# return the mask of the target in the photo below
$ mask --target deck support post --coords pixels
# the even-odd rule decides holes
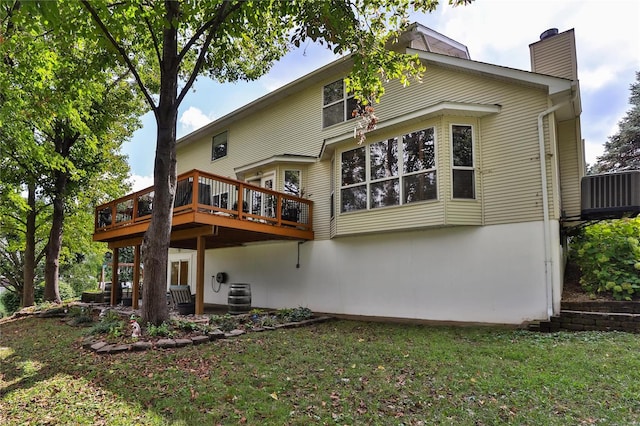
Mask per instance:
[[[119,276],[118,272],[119,266],[119,248],[115,247],[114,249],[113,247],[112,275],[110,301],[110,305],[114,307],[117,303],[117,295],[116,286],[120,286],[119,280]]]
[[[132,295],[132,309],[139,309],[138,303],[140,292],[139,293],[140,271],[140,253],[141,255],[140,245],[135,245],[134,250],[134,267],[133,272]]]
[[[202,315],[204,312],[204,274],[205,252],[206,241],[205,240],[205,236],[201,235],[197,237],[197,255],[196,266],[197,272],[196,276],[195,315]]]

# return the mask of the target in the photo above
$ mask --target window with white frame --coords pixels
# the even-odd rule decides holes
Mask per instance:
[[[228,141],[228,132],[224,132],[214,136],[212,140],[212,154],[211,159],[212,161],[221,158],[225,157],[227,155]]]
[[[451,125],[452,145],[452,198],[463,199],[475,199],[475,175],[474,166],[473,135],[472,126],[468,125]]]
[[[434,128],[428,128],[422,130],[359,147],[341,153],[341,169],[340,192],[341,197],[340,212],[346,212],[392,206],[427,200],[437,199],[437,189]]]
[[[323,87],[323,128],[355,118],[352,113],[356,109],[358,104],[353,95],[348,93],[345,86],[344,80],[340,79]]]

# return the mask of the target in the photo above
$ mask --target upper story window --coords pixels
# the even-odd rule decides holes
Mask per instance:
[[[344,81],[340,79],[323,87],[323,128],[352,119],[352,113],[357,107],[357,102],[352,95],[347,92]]]
[[[405,204],[437,198],[437,189],[434,127],[400,136],[342,152],[341,157],[341,212],[346,212]]]
[[[467,199],[475,199],[475,180],[473,142],[473,137],[472,126],[468,125],[451,125],[452,145],[452,174],[453,178],[452,193],[452,198]]]
[[[227,155],[228,141],[228,132],[224,132],[214,136],[212,140],[212,154],[211,159],[212,161],[221,158],[225,157]]]

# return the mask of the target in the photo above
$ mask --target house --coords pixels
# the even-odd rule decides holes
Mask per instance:
[[[189,284],[194,291],[200,312],[204,304],[227,304],[226,285],[215,281],[216,274],[225,272],[231,283],[250,283],[253,306],[267,308],[304,306],[320,313],[446,321],[518,324],[532,320],[544,320],[559,311],[566,251],[564,228],[580,213],[580,181],[586,169],[580,129],[581,104],[577,73],[574,31],[547,30],[530,48],[532,72],[471,60],[466,46],[419,24],[414,24],[393,48],[418,55],[427,68],[423,81],[406,87],[392,81],[375,112],[379,122],[360,145],[353,137],[359,119],[351,116],[356,103],[343,86],[351,65],[350,58],[339,59],[213,122],[177,141],[179,182],[175,204],[168,284]],[[147,222],[152,188],[97,208],[95,240],[108,241],[113,248],[138,242]]]

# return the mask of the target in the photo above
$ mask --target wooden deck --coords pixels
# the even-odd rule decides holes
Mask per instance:
[[[309,200],[252,185],[239,181],[196,170],[178,176],[172,224],[171,247],[195,249],[197,237],[204,235],[207,249],[242,245],[247,243],[272,240],[312,240],[314,236],[312,225],[313,203]],[[139,245],[150,221],[155,190],[151,187],[98,206],[95,211],[95,224],[94,241],[108,242],[111,248]]]

